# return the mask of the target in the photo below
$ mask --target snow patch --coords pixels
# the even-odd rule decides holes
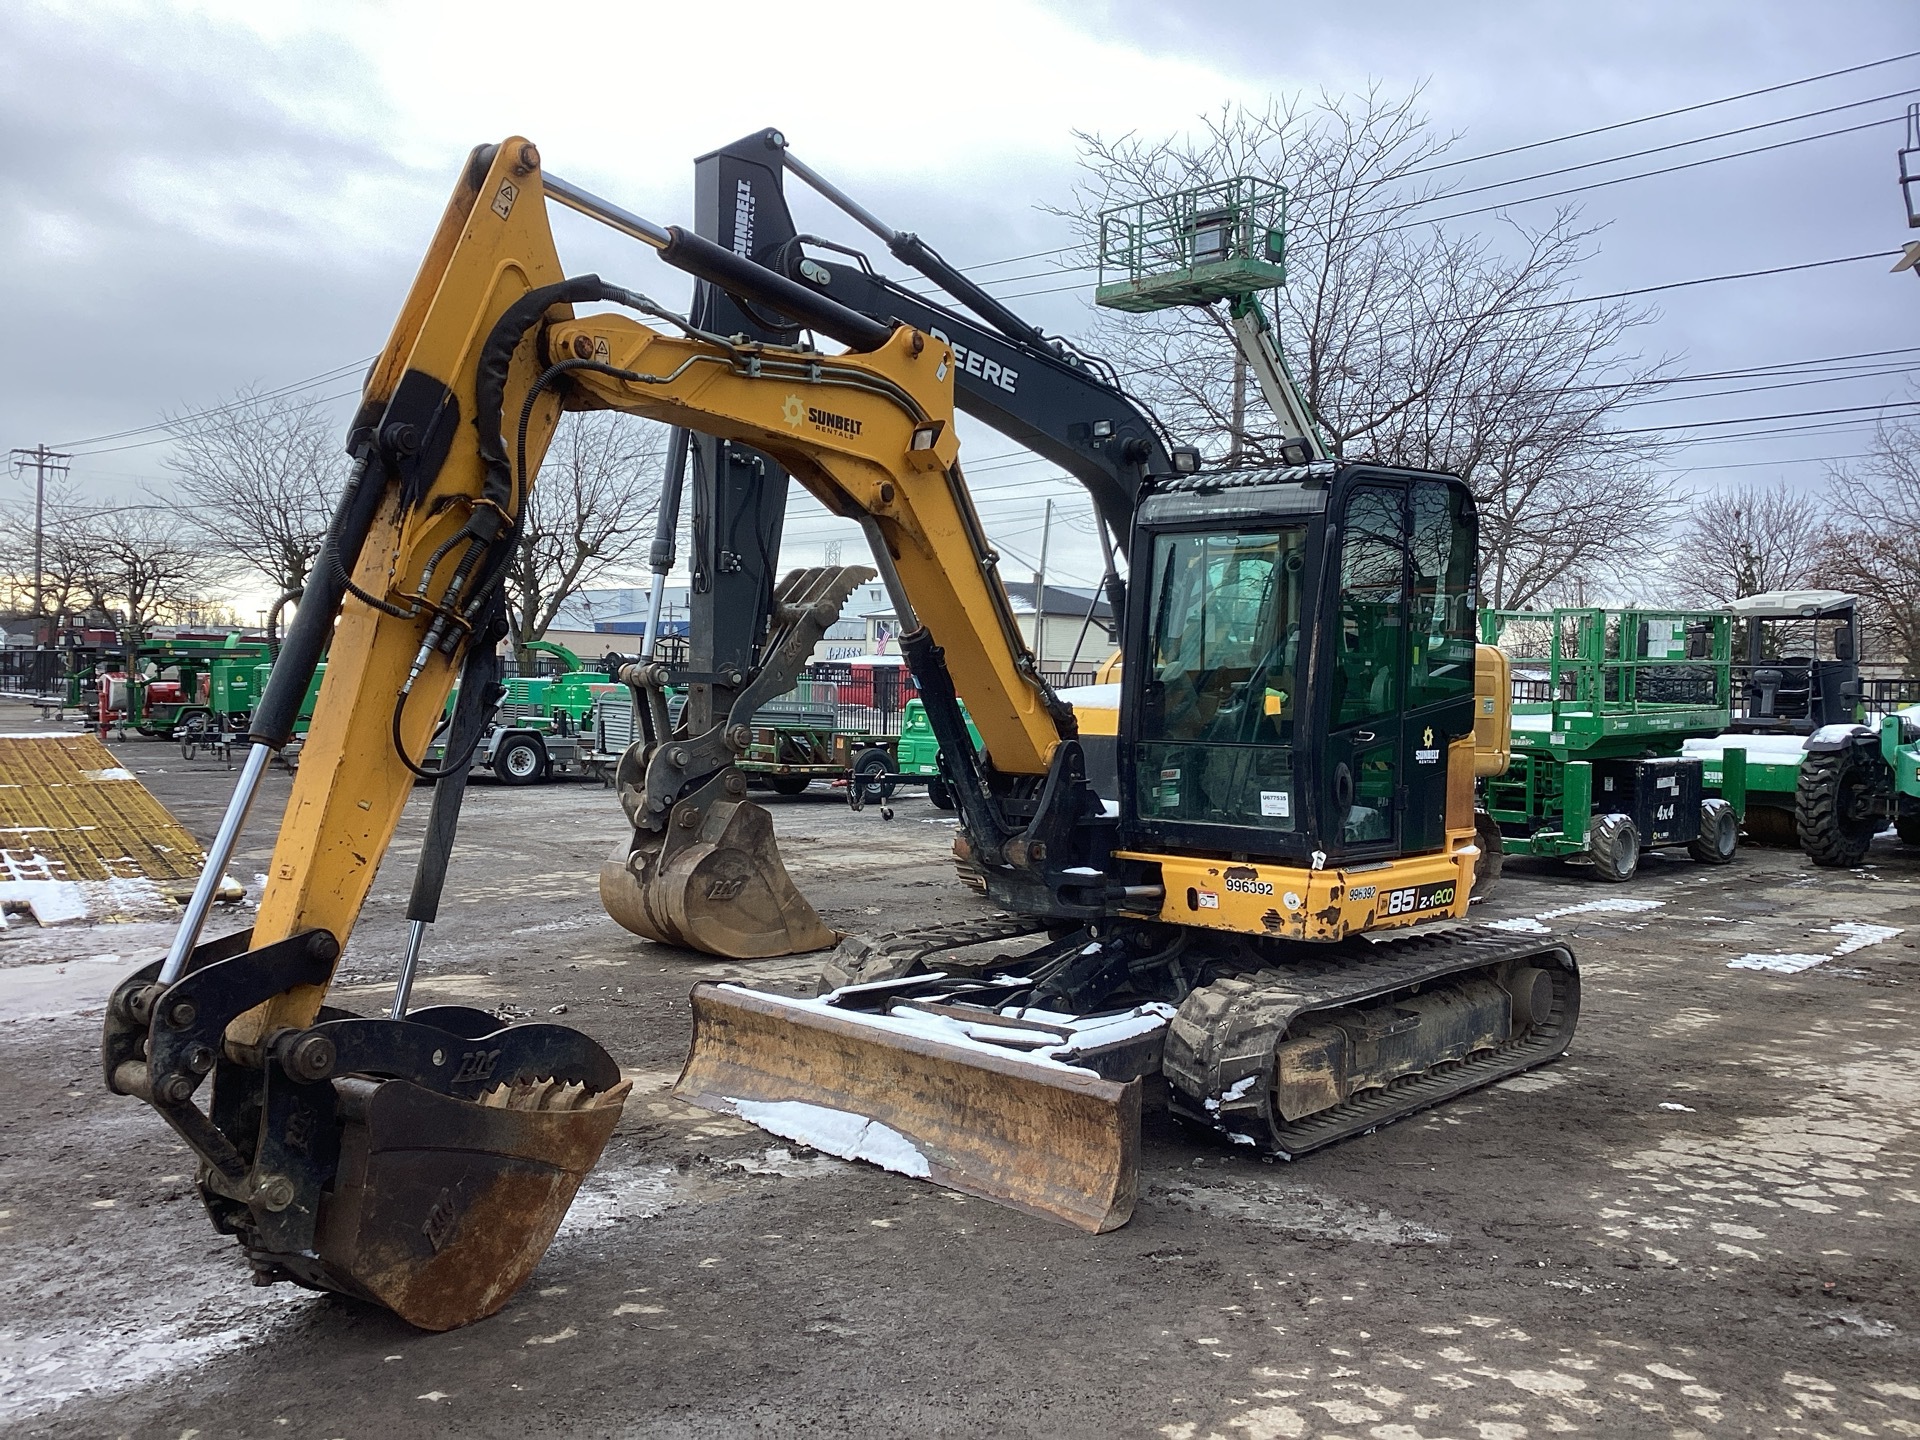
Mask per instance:
[[[1903,934],[1901,927],[1892,927],[1861,922],[1841,922],[1830,927],[1831,932],[1847,936],[1832,952],[1834,957],[1843,956]]]
[[[728,1099],[734,1113],[758,1127],[841,1159],[862,1160],[893,1172],[924,1180],[930,1177],[930,1164],[906,1136],[879,1122],[863,1116],[805,1102],[793,1101],[760,1102]]]
[[[1518,917],[1490,922],[1486,922],[1486,928],[1514,933],[1537,934],[1551,934],[1550,928],[1539,921],[1529,917]]]
[[[78,882],[48,879],[0,879],[0,928],[7,924],[6,913],[9,909],[25,911],[42,927],[85,919],[89,911],[86,894]]]
[[[104,782],[117,781],[132,781],[136,778],[133,772],[123,767],[112,767],[94,770],[83,770],[79,773],[89,780]]]
[[[1749,953],[1728,962],[1729,968],[1737,968],[1769,971],[1786,974],[1797,973],[1825,963],[1830,956],[1794,952],[1769,954]]]
[[[1536,914],[1535,919],[1543,921],[1576,914],[1591,913],[1641,913],[1663,908],[1666,901],[1628,898],[1606,898],[1557,908]]]
[[[1902,928],[1859,922],[1840,922],[1829,927],[1827,932],[1844,937],[1826,954],[1814,954],[1799,952],[1775,953],[1749,953],[1728,962],[1729,968],[1761,970],[1787,974],[1798,973],[1903,934]]]

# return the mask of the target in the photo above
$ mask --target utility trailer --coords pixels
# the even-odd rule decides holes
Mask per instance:
[[[924,781],[929,802],[939,809],[954,810],[956,806],[949,784],[942,774],[939,763],[940,747],[926,712],[924,702],[916,698],[908,701],[902,715],[902,727],[895,754],[900,779],[907,782]],[[976,753],[983,747],[979,734],[961,701],[961,714]]]
[[[1481,781],[1481,799],[1506,856],[1583,857],[1601,878],[1621,882],[1634,876],[1643,850],[1684,846],[1697,861],[1722,865],[1734,857],[1744,796],[1744,750],[1730,745],[1723,752],[1718,795],[1706,795],[1703,761],[1682,753],[1687,739],[1719,735],[1729,727],[1731,698],[1731,618],[1724,613],[1562,607],[1551,611],[1481,611],[1481,640],[1508,655],[1514,692],[1510,763],[1504,773]]]
[[[754,714],[748,747],[736,764],[751,784],[763,785],[782,795],[801,795],[815,779],[842,783],[856,777],[865,793],[876,799],[889,798],[901,777],[895,759],[902,737],[841,726],[838,685],[830,681],[802,679],[787,693],[767,702]],[[585,727],[589,743],[583,763],[590,772],[610,778],[622,755],[638,736],[631,696],[624,686],[617,686],[597,699],[590,727]],[[677,727],[684,704],[683,695],[668,693],[668,722]]]
[[[501,784],[532,785],[564,775],[588,773],[596,703],[607,695],[626,698],[626,689],[603,670],[588,669],[569,648],[550,641],[532,641],[524,649],[553,657],[560,665],[559,674],[515,676],[503,681],[503,697],[475,748],[471,764],[489,770]],[[437,735],[427,754],[430,764],[445,763],[444,736]],[[452,716],[458,686],[448,698],[446,715]]]
[[[1730,747],[1745,750],[1745,828],[1751,839],[1786,845],[1798,843],[1797,794],[1808,738],[1829,726],[1851,726],[1862,719],[1863,688],[1858,662],[1859,643],[1856,596],[1834,590],[1800,590],[1762,593],[1737,599],[1725,607],[1736,625],[1736,642],[1744,658],[1732,663],[1732,719],[1724,734],[1685,741],[1683,754],[1702,760],[1705,791],[1711,796],[1724,792],[1723,753]]]
[[[111,672],[101,677],[98,689],[98,724],[103,733],[111,723],[152,738],[171,739],[181,730],[204,732],[214,726],[216,713],[225,716],[235,703],[228,693],[236,690],[248,716],[259,694],[253,683],[254,668],[272,659],[272,650],[266,639],[248,637],[236,631],[220,637],[148,639],[135,647],[132,672]]]

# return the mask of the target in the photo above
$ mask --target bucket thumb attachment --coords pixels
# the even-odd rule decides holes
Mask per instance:
[[[677,806],[671,822],[660,831],[641,830],[619,844],[600,870],[600,895],[606,912],[628,931],[663,943],[734,959],[761,959],[830,948],[840,940],[793,884],[781,860],[768,811],[748,800],[706,798],[706,791],[722,787],[724,776]]]
[[[1099,1234],[1129,1220],[1136,1196],[1142,1082],[1105,1080],[1079,1069],[977,1051],[886,1026],[856,1012],[704,981],[692,990],[694,1033],[690,1055],[674,1092],[679,1098],[843,1158],[858,1159]]]

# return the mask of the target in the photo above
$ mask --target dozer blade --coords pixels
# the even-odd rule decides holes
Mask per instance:
[[[533,1273],[617,1122],[628,1084],[595,1094],[551,1080],[499,1086],[474,1102],[443,1095],[404,1081],[353,1078],[336,1081],[341,1164],[332,1194],[321,1205],[316,1236],[318,1270],[275,1256],[299,1280],[373,1300],[422,1330],[445,1331],[495,1314]]]
[[[858,1015],[728,985],[701,983],[693,991],[694,1032],[691,1053],[674,1092],[682,1099],[844,1158],[856,1158],[1100,1234],[1129,1220],[1136,1196],[1142,1082],[1114,1082],[1072,1068],[977,1051],[924,1036],[899,1032]]]
[[[621,842],[601,868],[600,895],[607,913],[629,931],[660,942],[728,958],[761,959],[829,948],[841,937],[825,925],[785,872],[767,810],[749,801],[723,800],[697,811],[698,825],[690,834],[676,822],[659,833],[639,832],[632,841]]]

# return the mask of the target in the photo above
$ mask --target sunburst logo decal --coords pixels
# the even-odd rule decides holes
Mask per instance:
[[[804,406],[798,394],[789,394],[783,405],[783,419],[790,428],[798,429],[804,417]]]
[[[1431,748],[1434,743],[1434,732],[1431,726],[1427,726],[1424,731],[1422,743],[1424,747]]]

